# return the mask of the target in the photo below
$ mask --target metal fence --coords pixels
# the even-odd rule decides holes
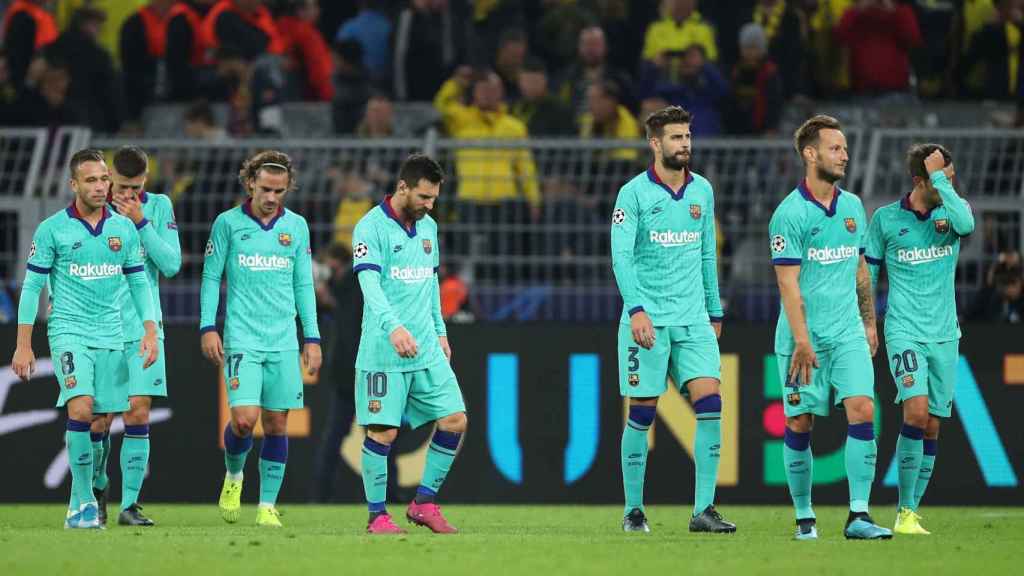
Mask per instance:
[[[149,190],[172,196],[182,241],[183,266],[179,276],[161,283],[166,320],[192,323],[197,318],[201,255],[214,217],[243,199],[237,176],[242,160],[259,149],[276,148],[290,153],[297,166],[299,187],[287,204],[309,220],[314,248],[320,254],[332,242],[348,243],[357,218],[392,189],[399,164],[412,151],[425,151],[440,159],[449,176],[433,215],[440,223],[443,266],[467,281],[476,316],[491,320],[611,321],[617,316],[620,304],[609,261],[609,216],[617,191],[624,183],[644,170],[649,154],[643,141],[548,140],[472,142],[428,138],[387,140],[247,140],[213,143],[192,141],[91,139],[88,144],[108,150],[129,143],[144,147],[152,156]],[[730,317],[760,321],[771,318],[778,310],[774,275],[767,261],[767,223],[777,203],[795,187],[804,174],[789,139],[713,139],[696,141],[691,167],[714,183],[720,237],[721,287]],[[1022,158],[1017,152],[1024,136],[1015,132],[852,130],[847,133],[853,158],[845,187],[862,195],[871,209],[910,190],[902,158],[910,141],[935,140],[947,144],[955,154],[959,184],[1001,245],[1020,247]],[[8,162],[6,153],[0,167],[0,199],[7,181],[12,191],[24,186],[17,204],[26,217],[19,220],[19,247],[0,249],[3,277],[14,278],[26,237],[57,198],[69,200],[63,165],[43,156]],[[962,292],[977,290],[993,247],[972,237],[961,259]],[[66,132],[57,150],[84,144],[78,132]],[[0,151],[4,147],[14,131],[0,131]],[[512,190],[513,198],[496,199],[503,190]],[[25,158],[23,143],[12,158]],[[535,192],[540,204],[524,201]]]

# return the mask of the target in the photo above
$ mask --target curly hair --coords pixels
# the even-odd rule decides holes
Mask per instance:
[[[297,185],[297,173],[290,158],[286,153],[275,150],[266,150],[254,154],[243,163],[238,175],[238,179],[243,188],[248,191],[250,182],[255,181],[261,170],[274,174],[288,173],[288,190],[292,191]]]

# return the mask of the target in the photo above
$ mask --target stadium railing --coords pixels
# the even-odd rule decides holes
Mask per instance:
[[[291,153],[298,170],[299,188],[287,202],[310,221],[314,249],[320,252],[332,242],[350,242],[351,229],[362,212],[394,187],[398,166],[411,151],[426,151],[441,160],[449,176],[433,215],[440,223],[445,272],[462,276],[468,282],[476,316],[491,320],[614,321],[621,305],[610,268],[608,215],[619,187],[644,170],[649,154],[645,142],[592,140],[460,141],[427,138],[383,140],[338,139],[236,140],[213,143],[164,139],[85,138],[89,145],[109,149],[128,143],[144,147],[152,156],[149,189],[172,196],[182,238],[183,268],[177,277],[162,282],[167,322],[194,322],[198,316],[198,292],[203,250],[213,218],[243,198],[236,176],[243,160],[254,151],[273,147]],[[729,317],[759,321],[771,319],[778,309],[774,275],[767,261],[767,223],[776,205],[802,179],[802,167],[789,139],[700,139],[695,142],[692,167],[714,183],[720,244],[720,282]],[[1010,246],[1021,246],[1021,155],[1014,152],[1024,134],[994,131],[878,130],[867,132],[854,129],[847,132],[852,158],[845,187],[863,196],[870,210],[910,190],[902,159],[909,141],[936,140],[947,144],[956,154],[959,183],[986,224],[965,245],[958,286],[967,295],[980,287],[991,251],[989,235]],[[29,177],[48,193],[34,196],[69,198],[62,163],[38,161],[22,165],[18,174],[0,175],[0,191],[6,178],[30,190]],[[3,252],[7,279],[15,276],[20,252]],[[532,211],[522,192],[535,186],[542,201],[540,209]],[[29,235],[43,213],[19,221],[20,236]],[[526,173],[532,159],[534,178],[502,169],[515,158]],[[487,198],[504,187],[514,190],[514,199],[497,201]],[[29,203],[33,194],[24,193],[18,202]],[[82,134],[64,134],[69,143]]]

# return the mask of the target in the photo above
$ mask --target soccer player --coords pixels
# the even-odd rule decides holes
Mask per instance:
[[[122,309],[122,316],[128,374],[129,410],[123,416],[125,431],[121,447],[122,495],[118,520],[119,525],[152,526],[154,522],[141,513],[141,507],[137,502],[149,460],[149,416],[153,397],[167,397],[167,391],[162,314],[159,292],[160,275],[170,278],[178,272],[181,264],[181,251],[171,202],[169,196],[147,192],[145,186],[148,173],[148,155],[137,147],[123,147],[114,154],[111,175],[111,190],[108,201],[114,211],[130,219],[137,229],[145,260],[146,276],[152,292],[154,315],[157,322],[159,354],[157,363],[143,371],[141,359],[133,353],[142,334],[142,325],[132,307],[126,304]],[[99,457],[99,472],[94,480],[94,492],[100,505],[101,522],[105,523],[107,477],[105,464],[109,455],[109,425],[112,415],[108,416],[100,443],[93,437],[94,462]]]
[[[286,195],[296,186],[296,177],[290,156],[278,151],[263,151],[245,160],[238,179],[249,196],[243,204],[220,214],[215,220],[206,249],[201,289],[201,348],[206,357],[223,369],[232,418],[223,432],[226,472],[219,503],[222,518],[231,524],[239,520],[244,465],[252,443],[252,432],[258,418],[262,421],[264,436],[259,460],[260,498],[257,516],[258,526],[281,527],[276,501],[283,481],[288,452],[287,427],[288,410],[303,408],[303,387],[295,323],[296,311],[301,322],[304,341],[301,357],[310,374],[317,372],[321,363],[320,335],[317,324],[309,230],[305,218],[283,206]],[[227,296],[223,344],[215,326],[222,279],[226,272]]]
[[[364,298],[363,330],[356,359],[356,406],[358,423],[367,428],[362,453],[362,478],[369,511],[367,532],[374,534],[402,533],[386,510],[387,458],[405,414],[412,428],[436,421],[420,486],[406,513],[407,520],[441,534],[458,532],[445,518],[434,500],[451,467],[467,423],[461,390],[450,364],[451,353],[441,312],[437,272],[440,261],[436,222],[428,214],[437,199],[444,176],[441,166],[425,155],[413,154],[402,163],[395,191],[360,219],[353,232],[354,267]]]
[[[903,424],[897,443],[899,501],[897,518],[894,530],[897,534],[929,534],[921,525],[917,510],[932,474],[941,419],[951,416],[960,332],[956,314],[954,283],[961,238],[970,234],[976,225],[969,204],[957,194],[953,186],[954,168],[951,154],[939,144],[918,144],[910,147],[907,156],[907,166],[913,182],[913,190],[900,200],[879,208],[873,215],[869,229],[866,256],[875,282],[883,262],[889,278],[888,307],[885,328],[886,347],[890,368],[897,390],[896,402],[902,402]]]
[[[75,152],[69,163],[74,201],[66,208],[44,220],[34,233],[19,305],[17,345],[12,362],[15,373],[24,380],[31,378],[35,362],[31,339],[41,289],[49,277],[52,294],[52,311],[47,325],[51,355],[60,365],[55,371],[60,388],[57,407],[66,406],[68,415],[66,438],[72,481],[70,504],[65,521],[65,528],[100,528],[97,503],[93,493],[93,450],[89,434],[91,421],[97,416],[128,411],[130,407],[121,310],[126,304],[120,294],[125,276],[133,305],[144,329],[137,350],[144,370],[158,360],[157,327],[136,226],[125,217],[112,213],[105,205],[110,186],[109,170],[100,151],[88,149]]]
[[[689,525],[690,532],[735,533],[736,525],[723,519],[714,506],[721,440],[720,356],[717,339],[720,335],[723,316],[718,289],[713,188],[707,180],[689,169],[691,150],[691,114],[676,105],[655,112],[646,119],[646,133],[654,158],[651,166],[621,187],[612,215],[611,237],[613,269],[624,305],[618,332],[619,387],[621,395],[629,398],[629,413],[621,444],[622,471],[625,496],[623,531],[650,532],[643,505],[643,490],[648,451],[647,434],[655,417],[658,398],[667,388],[668,377],[690,400],[697,417],[694,458],[696,470],[694,506]]]
[[[784,381],[786,426],[784,438],[785,471],[796,514],[796,540],[817,539],[816,521],[811,502],[813,456],[810,446],[810,435],[815,416],[828,416],[831,391],[835,389],[835,405],[843,404],[848,422],[845,456],[851,507],[843,534],[849,539],[890,539],[892,532],[875,524],[868,514],[871,485],[874,480],[877,448],[874,436],[874,380],[871,359],[878,347],[870,275],[863,254],[866,241],[866,215],[860,198],[835,186],[845,174],[849,158],[846,140],[838,120],[821,114],[807,120],[795,133],[795,148],[805,164],[805,179],[778,205],[769,224],[770,250],[782,300],[775,341],[780,381]]]

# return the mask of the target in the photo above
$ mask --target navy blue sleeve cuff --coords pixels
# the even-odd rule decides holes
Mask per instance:
[[[381,271],[380,265],[369,263],[362,263],[364,264],[359,264],[353,267],[353,273],[357,274],[362,271],[366,270],[370,270],[377,271],[379,274]]]
[[[27,269],[31,271],[36,273],[45,275],[50,273],[51,268],[40,267],[30,263],[26,264]]]
[[[789,266],[794,265],[801,265],[801,258],[773,258],[772,261],[773,265]]]
[[[215,325],[210,326],[201,327],[200,330],[200,335],[204,334],[208,332],[216,332],[217,329]]]
[[[643,306],[637,306],[632,308],[628,311],[628,315],[631,317],[636,314],[640,312],[643,312],[644,310]]]
[[[140,230],[146,226],[149,222],[149,220],[145,218],[143,218],[139,223],[135,224],[136,230]]]
[[[868,256],[865,255],[865,259],[868,264],[875,265],[882,265],[884,261],[881,259],[875,258]]]
[[[123,274],[130,274],[134,273],[143,272],[145,269],[144,265],[139,265],[135,266],[128,266],[123,268]]]
[[[709,321],[713,323],[720,323],[724,320],[724,316],[715,316],[709,315]]]
[[[315,343],[316,344],[320,344],[322,340],[318,337],[306,337],[308,338],[304,338],[304,343],[307,344]]]

